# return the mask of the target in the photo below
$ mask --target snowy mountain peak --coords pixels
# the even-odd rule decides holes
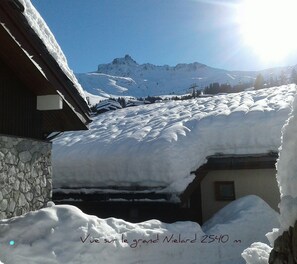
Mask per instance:
[[[115,58],[112,62],[113,65],[127,65],[132,66],[134,65],[135,66],[139,64],[134,60],[133,59],[130,55],[126,54],[124,58]]]
[[[188,64],[182,63],[177,64],[174,68],[175,70],[179,70],[183,69],[189,71],[196,71],[200,69],[206,68],[208,67],[207,65],[196,62]]]
[[[149,63],[141,64],[141,65],[136,62],[130,55],[126,54],[124,57],[120,58],[115,58],[111,63],[105,64],[99,64],[98,66],[98,70],[96,70],[100,73],[107,73],[106,71],[121,69],[125,68],[126,69],[129,67],[135,68],[135,66],[139,70],[158,70],[187,71],[196,71],[204,68],[208,68],[208,66],[207,65],[196,62],[187,64],[185,63],[180,63],[175,66],[171,66],[167,65],[159,66]]]
[[[245,84],[245,86],[252,87],[258,74],[261,73],[265,80],[269,82],[278,80],[282,74],[288,79],[292,71],[292,67],[287,67],[268,69],[260,71],[230,71],[213,68],[197,62],[189,63],[180,63],[175,66],[164,65],[160,66],[149,63],[141,64],[137,63],[129,54],[121,58],[115,58],[112,62],[105,64],[99,64],[97,71],[90,73],[82,73],[76,75],[83,87],[88,93],[106,98],[110,97],[127,96],[141,97],[174,94],[184,94],[192,92],[191,85],[196,84],[197,89],[202,89],[214,83],[225,84],[233,86]]]

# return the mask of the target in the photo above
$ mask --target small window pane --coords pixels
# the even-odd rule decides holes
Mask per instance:
[[[215,183],[215,190],[216,200],[219,201],[226,201],[235,200],[235,196],[234,183],[233,181],[220,181],[216,182]]]

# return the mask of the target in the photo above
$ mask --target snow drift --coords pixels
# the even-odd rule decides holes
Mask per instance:
[[[113,218],[103,219],[85,214],[75,207],[66,205],[53,206],[15,218],[0,221],[0,260],[7,264],[21,263],[26,264],[47,264],[62,263],[66,264],[97,263],[108,263],[112,264],[125,263],[176,263],[239,264],[244,262],[239,253],[254,240],[266,242],[264,234],[274,226],[278,226],[278,214],[262,200],[255,196],[247,196],[231,204],[220,212],[202,229],[198,224],[191,222],[179,222],[172,224],[166,224],[156,220],[152,220],[136,224]]]

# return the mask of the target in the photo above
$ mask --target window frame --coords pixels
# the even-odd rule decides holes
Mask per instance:
[[[214,183],[215,193],[215,197],[216,201],[232,201],[236,199],[235,192],[235,185],[234,181],[215,181]],[[221,188],[219,187],[224,186],[224,185],[229,187],[230,185],[231,187],[231,191],[234,193],[230,196],[225,196],[223,193],[222,195]]]

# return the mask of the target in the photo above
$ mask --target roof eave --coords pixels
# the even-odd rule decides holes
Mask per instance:
[[[73,113],[72,118],[79,119],[73,123],[81,124],[75,127],[64,128],[70,130],[76,130],[87,129],[87,126],[91,121],[89,114],[90,110],[86,102],[81,96],[71,81],[62,70],[56,61],[49,52],[44,44],[30,26],[22,12],[22,8],[16,8],[10,3],[19,3],[18,1],[6,0],[2,0],[0,6],[1,30],[5,29],[10,36],[9,45],[5,46],[18,51],[18,59],[20,59],[28,65],[27,70],[33,71],[37,74],[39,74],[39,91],[32,84],[26,74],[19,69],[17,71],[19,76],[18,77],[28,84],[28,87],[31,87],[36,95],[53,94],[58,94],[62,95],[65,107],[69,109],[65,112],[69,112],[70,109]],[[15,69],[19,67],[11,58],[11,53],[7,53],[7,50],[1,49],[1,54],[6,60],[10,67]],[[40,69],[35,64],[39,65]]]

